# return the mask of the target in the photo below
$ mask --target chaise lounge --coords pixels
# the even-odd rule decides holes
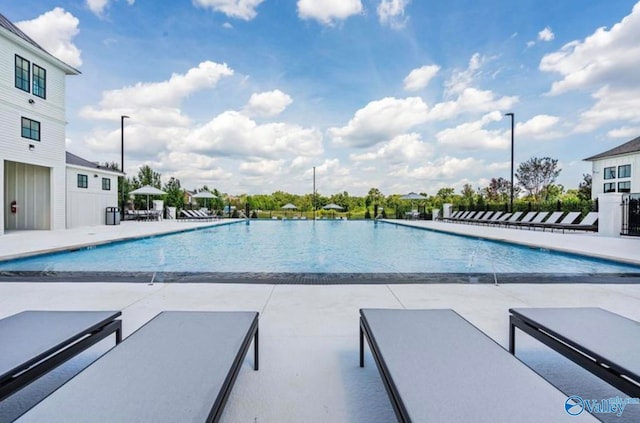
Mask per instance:
[[[258,371],[258,312],[184,312],[162,312],[38,404],[19,418],[17,422],[84,423],[89,421],[173,423],[180,422],[217,422],[223,413],[224,407],[251,343],[254,344],[254,369]]]
[[[116,345],[121,342],[121,321],[116,319],[122,313],[118,311],[25,311],[0,320],[0,396],[0,400],[10,395],[115,332]]]
[[[564,405],[567,397],[490,338],[452,310],[360,309],[360,366],[364,368],[364,339],[366,338],[399,422],[501,422],[514,421],[520,423],[533,422],[596,421],[588,412],[574,418],[565,412]]]
[[[598,308],[510,308],[510,322],[509,351],[515,355],[515,340],[516,328],[521,330],[632,397],[640,397],[640,323],[611,312]]]

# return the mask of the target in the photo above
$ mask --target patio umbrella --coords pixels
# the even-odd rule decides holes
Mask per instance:
[[[413,200],[423,200],[428,198],[414,192],[411,192],[407,194],[400,197],[400,199],[405,200],[411,200],[411,207],[413,210]]]
[[[333,203],[331,203],[324,206],[323,205],[323,209],[328,210],[332,210],[332,218],[335,210],[343,210],[343,207]]]
[[[147,212],[149,209],[149,196],[152,195],[162,195],[166,194],[165,192],[161,190],[149,185],[145,185],[145,186],[130,192],[130,194],[137,195],[146,195],[147,197]]]
[[[192,196],[192,198],[200,198],[204,199],[204,206],[206,209],[206,199],[213,199],[218,197],[206,190],[203,190]]]
[[[281,207],[283,208],[281,209],[288,210],[286,211],[290,210],[297,209],[297,208],[294,204],[290,203],[288,203]]]

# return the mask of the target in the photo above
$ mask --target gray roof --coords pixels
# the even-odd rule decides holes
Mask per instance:
[[[78,166],[93,169],[112,172],[114,173],[123,174],[123,173],[117,170],[109,168],[105,166],[101,166],[94,162],[89,161],[67,151],[66,154],[66,164]]]
[[[57,62],[61,63],[67,69],[67,73],[77,74],[81,73],[78,70],[60,60],[47,51],[10,21],[4,15],[0,14],[0,27],[5,29],[12,33],[41,51],[47,55],[52,58]]]
[[[627,154],[638,152],[640,152],[640,136],[634,139],[625,143],[614,148],[590,157],[583,160],[587,161],[593,161],[598,159]]]

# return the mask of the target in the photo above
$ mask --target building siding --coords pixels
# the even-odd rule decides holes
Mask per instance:
[[[617,193],[618,182],[631,181],[631,193],[640,193],[640,153],[630,154],[604,158],[602,159],[597,159],[592,162],[592,198],[596,199],[598,195],[604,193],[604,183],[615,183]],[[618,178],[617,168],[624,165],[631,165],[631,177],[627,178]],[[608,167],[616,167],[616,178],[612,179],[604,179],[604,169]]]
[[[12,168],[20,168],[20,164],[33,165],[48,169],[49,181],[40,183],[49,185],[48,199],[48,209],[46,204],[29,202],[26,207],[34,207],[41,212],[41,216],[25,217],[24,223],[27,229],[42,229],[42,218],[48,219],[47,229],[60,230],[66,228],[66,199],[65,186],[66,174],[65,151],[65,83],[66,71],[60,62],[1,28],[0,31],[0,151],[2,151],[2,166],[0,190],[0,199],[3,203],[1,214],[0,235],[9,227],[7,211],[12,200],[8,198],[9,192],[5,192],[7,182],[7,163],[16,163],[17,167],[12,164]],[[46,100],[15,87],[15,54],[29,61],[32,69],[34,63],[46,70]],[[40,122],[40,141],[30,140],[21,136],[21,116]],[[26,170],[24,182],[28,185],[31,173],[41,175],[36,168],[22,167]],[[31,85],[34,79],[31,71]]]
[[[66,172],[67,196],[66,209],[67,207],[67,220],[66,225],[68,229],[73,228],[87,226],[105,225],[105,213],[107,207],[118,207],[118,179],[116,175],[104,172],[98,169],[94,169],[68,166]],[[88,188],[79,188],[77,185],[77,174],[87,175]],[[102,190],[102,178],[110,179],[111,190]]]

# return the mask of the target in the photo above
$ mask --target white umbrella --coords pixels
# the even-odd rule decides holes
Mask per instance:
[[[206,190],[203,190],[192,196],[192,198],[200,198],[204,199],[204,205],[206,209],[206,199],[213,199],[218,197]]]
[[[282,205],[282,209],[286,210],[290,210],[297,209],[297,207],[295,205],[291,203],[288,203],[283,206]]]
[[[400,197],[400,199],[405,200],[411,200],[411,207],[413,210],[413,200],[423,200],[428,198],[414,192],[411,192],[407,194]]]
[[[130,192],[130,194],[137,195],[146,195],[147,197],[147,212],[149,209],[149,196],[152,195],[162,195],[166,194],[165,192],[161,190],[149,185],[145,185],[145,186]]]
[[[324,206],[323,205],[323,209],[328,210],[341,210],[344,208],[334,203],[331,203]],[[332,215],[333,217],[333,213],[332,211]]]

